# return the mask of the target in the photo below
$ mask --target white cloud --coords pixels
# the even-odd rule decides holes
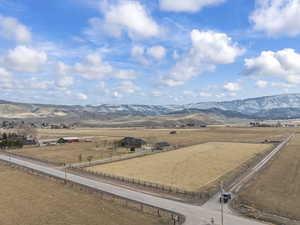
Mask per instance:
[[[60,88],[66,89],[72,87],[74,84],[74,78],[68,74],[72,73],[71,72],[71,67],[61,62],[58,62],[56,66],[56,75],[57,79],[56,81],[56,85]]]
[[[195,12],[199,11],[204,7],[215,5],[225,2],[227,0],[160,0],[160,7],[162,10],[180,12]]]
[[[256,86],[260,88],[264,88],[268,86],[268,82],[263,80],[259,80],[256,82]]]
[[[12,77],[11,73],[10,73],[5,69],[0,67],[0,87],[5,89],[9,89],[14,87],[13,77]]]
[[[240,47],[235,43],[233,43],[231,38],[224,33],[220,33],[212,31],[205,31],[193,30],[191,33],[192,47],[187,55],[182,56],[181,60],[177,62],[168,75],[162,78],[162,82],[170,86],[177,86],[181,85],[204,72],[209,71],[214,71],[217,64],[229,64],[234,62],[237,57],[243,54],[246,51]]]
[[[151,95],[155,97],[160,97],[162,95],[161,91],[157,90],[154,90],[150,92]]]
[[[205,92],[200,92],[199,95],[201,97],[210,97],[213,95],[211,93]]]
[[[145,57],[145,48],[142,46],[136,45],[132,47],[131,52],[131,56],[137,61],[145,65],[148,65],[149,63],[147,59]]]
[[[136,79],[137,74],[136,73],[134,70],[118,70],[120,71],[116,71],[116,73],[114,75],[115,78],[119,79],[128,80],[132,80]]]
[[[137,1],[122,0],[115,4],[111,3],[106,5],[102,10],[104,15],[104,21],[99,24],[99,21],[95,20],[90,21],[94,24],[100,25],[105,28],[103,29],[111,35],[117,37],[121,36],[123,32],[126,32],[131,38],[135,38],[135,36],[144,37],[146,38],[159,36],[160,32],[160,29],[158,25],[144,7]]]
[[[119,69],[114,67],[108,62],[104,61],[99,53],[95,52],[96,53],[91,53],[86,56],[85,57],[83,61],[83,62],[74,63],[76,64],[72,67],[72,71],[80,76],[85,79],[92,80],[97,80],[114,78],[124,80],[132,80],[136,79],[137,75],[135,71],[134,70],[126,69]]]
[[[43,90],[48,89],[52,86],[54,82],[52,81],[39,78],[35,77],[31,77],[31,78],[23,80],[19,80],[15,81],[16,87],[20,89],[26,89],[24,88],[31,89],[41,89]]]
[[[47,63],[47,59],[48,59],[47,55],[44,51],[40,51],[33,48],[26,47],[26,46],[21,45],[19,46],[18,46],[14,49],[9,51],[7,55],[5,57],[4,55],[3,64],[4,66],[11,70],[22,73],[38,73],[42,71],[42,67]]]
[[[121,82],[121,83],[118,88],[117,88],[119,92],[123,93],[132,94],[139,90],[139,86],[138,88],[133,82],[129,81],[125,81]]]
[[[250,19],[254,25],[254,29],[259,31],[263,31],[271,36],[282,35],[294,36],[300,34],[300,0],[257,0],[257,7],[253,13],[251,14]]]
[[[31,42],[32,36],[30,31],[26,26],[22,24],[15,18],[9,17],[5,17],[1,15],[0,16],[0,36],[6,39],[15,41],[18,43],[26,43]]]
[[[240,90],[240,85],[237,83],[229,82],[227,83],[223,86],[224,90],[231,92],[235,92]]]
[[[86,94],[82,93],[77,93],[76,96],[78,99],[84,101],[88,99],[88,96]]]
[[[166,49],[162,46],[154,46],[152,47],[147,50],[147,54],[151,56],[157,60],[161,60],[162,59],[166,56]]]
[[[247,75],[256,76],[275,76],[280,77],[286,80],[291,83],[299,83],[300,79],[300,55],[293,49],[284,49],[276,52],[270,51],[265,51],[261,52],[260,56],[252,58],[245,59],[245,71],[244,71]]]
[[[74,66],[74,71],[82,77],[90,80],[107,78],[114,70],[114,69],[109,63],[103,62],[101,56],[97,53],[92,53],[88,55],[87,55],[83,63],[76,63]]]
[[[121,98],[124,96],[117,91],[115,91],[112,93],[112,97],[117,98]]]

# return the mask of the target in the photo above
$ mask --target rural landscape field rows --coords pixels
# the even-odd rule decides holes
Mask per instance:
[[[232,128],[220,127],[211,127],[213,128],[191,129],[179,129],[175,135],[169,134],[174,129],[156,129],[134,128],[127,128],[117,129],[107,128],[101,129],[97,128],[85,129],[86,128],[78,129],[43,129],[37,130],[41,141],[48,140],[56,141],[60,138],[66,136],[74,136],[83,139],[91,139],[92,143],[77,143],[65,145],[40,147],[34,147],[15,150],[13,152],[20,155],[32,157],[55,163],[71,163],[80,162],[79,157],[83,161],[87,161],[87,157],[92,156],[94,161],[95,160],[112,157],[110,156],[124,154],[128,153],[128,149],[120,148],[117,150],[112,150],[112,142],[121,140],[123,138],[129,136],[143,139],[148,143],[153,145],[154,143],[161,142],[168,142],[171,146],[182,147],[206,143],[207,142],[235,142],[239,143],[243,142],[248,143],[261,143],[265,141],[281,141],[290,131],[290,129],[262,128],[240,128],[236,127]]]
[[[128,178],[133,178],[139,180],[170,186],[188,191],[199,191],[203,186],[207,186],[241,165],[256,155],[270,149],[273,145],[265,144],[252,144],[236,143],[214,142],[210,142],[205,144],[196,145],[168,152],[128,160],[119,162],[91,167],[86,170],[100,172],[116,176]]]

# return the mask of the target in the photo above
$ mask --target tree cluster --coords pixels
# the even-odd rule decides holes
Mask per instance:
[[[11,149],[22,148],[26,140],[26,137],[21,135],[19,135],[16,133],[4,133],[0,134],[0,149]]]

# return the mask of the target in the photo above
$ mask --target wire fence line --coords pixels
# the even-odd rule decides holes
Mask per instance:
[[[2,160],[0,162],[5,164],[13,168],[20,169],[28,173],[33,175],[47,177],[54,181],[63,182],[64,184],[69,186],[91,194],[95,194],[103,200],[107,201],[111,201],[120,205],[127,208],[134,210],[139,211],[143,213],[162,218],[167,221],[171,225],[182,225],[185,221],[185,217],[182,215],[169,210],[137,201],[116,195],[115,194],[106,192],[101,190],[95,189],[91,187],[58,177],[39,171],[19,165],[15,164]]]
[[[266,155],[273,149],[269,149],[271,150],[264,153],[257,154],[255,157],[244,163],[237,168],[225,174],[224,175],[200,188],[196,191],[190,191],[174,186],[163,184],[156,183],[148,181],[132,178],[105,173],[104,172],[94,171],[88,168],[74,168],[70,167],[70,169],[82,174],[89,176],[90,175],[104,179],[118,182],[126,184],[130,184],[137,185],[141,187],[149,188],[153,190],[167,193],[179,195],[185,198],[195,200],[205,201],[214,196],[219,190],[219,185],[220,181],[223,181],[224,189],[228,189],[231,185],[251,168]]]
[[[134,178],[123,177],[100,172],[97,172],[81,168],[70,168],[72,172],[72,170],[84,175],[97,177],[110,180],[117,181],[121,182],[125,184],[131,184],[138,185],[144,187],[149,188],[163,192],[168,193],[181,195],[187,197],[194,199],[208,199],[214,195],[216,193],[215,190],[209,189],[208,187],[204,187],[199,191],[195,192],[191,191],[188,191],[182,188],[180,188],[173,186],[156,183],[142,180]]]
[[[27,160],[38,162],[49,165],[58,166],[62,166],[65,164],[60,162],[55,162],[44,159],[40,159],[35,157],[27,156],[19,154],[14,153],[10,151],[1,151],[4,153],[9,156],[12,156],[16,158],[29,159]]]
[[[75,168],[82,168],[99,165],[126,160],[136,158],[154,154],[171,151],[181,148],[181,146],[172,146],[162,150],[158,150],[154,149],[144,150],[133,153],[122,154],[120,155],[114,156],[107,158],[96,160],[89,162],[76,163],[70,164],[69,168],[70,167]]]

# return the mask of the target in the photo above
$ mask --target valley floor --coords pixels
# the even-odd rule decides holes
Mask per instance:
[[[254,180],[251,183],[247,188],[242,191],[239,201],[243,204],[259,209],[264,212],[273,214],[298,220],[300,220],[300,134],[296,134],[295,138],[282,150],[274,161]]]
[[[31,175],[19,170],[0,163],[0,178],[1,182],[0,189],[0,197],[1,201],[0,208],[0,225],[44,225],[48,224],[55,225],[97,225],[101,224],[106,225],[162,225],[166,223],[159,218],[140,213],[136,211],[122,207],[116,203],[106,201],[93,194],[89,194],[54,181],[47,178]]]

